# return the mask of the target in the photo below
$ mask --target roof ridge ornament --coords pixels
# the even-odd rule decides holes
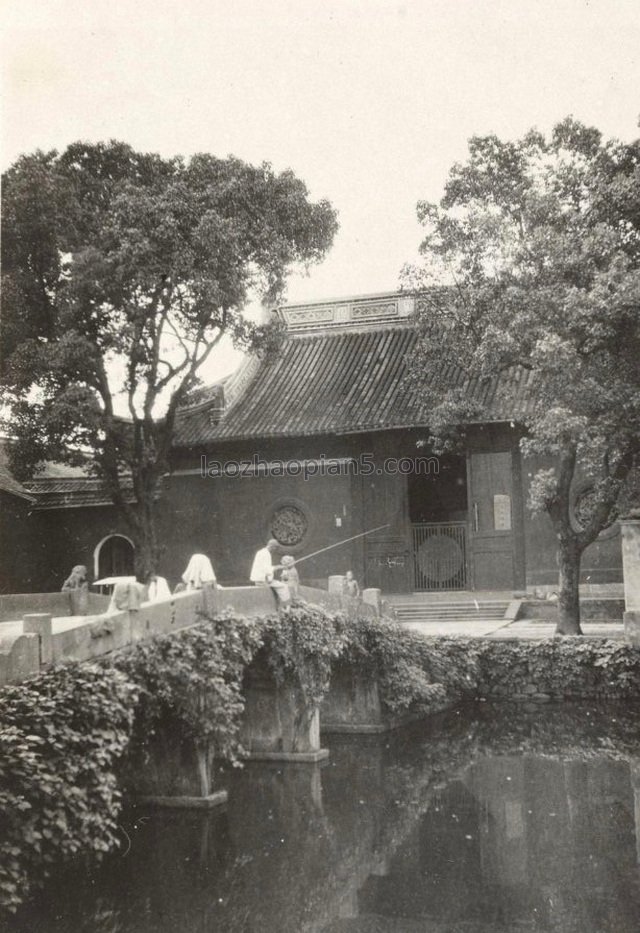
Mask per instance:
[[[403,293],[396,292],[374,295],[283,306],[277,309],[277,313],[291,334],[307,333],[311,331],[327,331],[351,329],[376,329],[409,322],[415,312],[415,297]]]

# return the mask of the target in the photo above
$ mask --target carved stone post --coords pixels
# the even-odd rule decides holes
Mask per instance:
[[[630,644],[640,648],[640,510],[634,510],[628,517],[621,520],[623,570],[625,601],[625,611],[624,615],[625,637]]]
[[[367,588],[362,591],[362,599],[365,604],[371,605],[375,609],[378,616],[381,615],[382,605],[382,597],[381,590],[377,588]]]
[[[45,666],[51,663],[53,659],[52,634],[52,617],[50,613],[32,613],[23,616],[23,634],[36,634],[38,637],[39,647],[40,667]]]

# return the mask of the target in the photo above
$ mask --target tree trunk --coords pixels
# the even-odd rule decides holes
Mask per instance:
[[[157,571],[161,548],[158,541],[153,493],[145,491],[142,497],[143,501],[139,501],[133,506],[134,512],[134,521],[129,523],[135,547],[134,567],[136,575],[140,582],[147,582],[149,575]]]
[[[135,556],[134,563],[136,576],[142,582],[146,582],[149,576],[157,571],[159,555],[159,549],[155,527],[155,523],[150,523],[142,522],[135,539]]]
[[[556,634],[571,635],[581,635],[580,616],[579,585],[581,553],[572,540],[565,537],[560,540],[558,549],[559,583],[558,619]]]
[[[579,587],[580,565],[582,551],[571,524],[570,507],[571,487],[575,472],[577,453],[577,445],[569,442],[560,455],[557,474],[557,485],[553,496],[549,499],[547,507],[557,538],[557,560],[559,571],[559,589],[557,634],[566,635],[581,635],[580,618]]]

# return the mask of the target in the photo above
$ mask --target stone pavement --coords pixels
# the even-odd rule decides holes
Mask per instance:
[[[414,622],[402,622],[403,627],[430,636],[485,637],[496,639],[515,639],[532,640],[553,637],[555,633],[555,623],[528,619],[516,621],[507,620],[450,622],[446,621]],[[584,636],[624,640],[624,628],[622,623],[606,622],[589,622],[581,624]]]
[[[402,627],[430,636],[485,637],[507,639],[536,639],[552,637],[555,632],[555,623],[529,619],[514,621],[509,620],[457,621],[442,620],[425,622],[401,622]],[[624,639],[624,628],[622,623],[606,622],[589,622],[581,624],[585,636],[620,639]],[[91,616],[89,617],[59,617],[52,620],[53,634],[91,623],[102,617]],[[0,638],[22,634],[22,622],[0,622]]]

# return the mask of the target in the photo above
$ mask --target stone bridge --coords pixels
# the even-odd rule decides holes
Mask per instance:
[[[105,613],[105,598],[92,596],[87,608],[99,611],[94,615],[74,615],[68,594],[27,594],[0,598],[0,613],[11,615],[27,609],[41,610],[23,612],[22,621],[0,621],[0,686],[22,681],[57,664],[71,660],[87,662],[154,636],[174,632],[228,611],[256,618],[274,613],[277,604],[269,588],[248,587],[218,588],[208,586],[201,590],[176,594],[164,602],[142,604],[139,610]],[[244,689],[246,704],[241,730],[241,742],[251,759],[305,763],[317,763],[330,754],[320,741],[321,724],[323,731],[382,732],[394,725],[384,719],[376,683],[367,683],[346,669],[338,668],[323,711],[308,706],[299,688],[277,683],[260,651],[246,672]],[[212,806],[227,797],[213,788],[213,757],[206,750],[198,749],[178,734],[157,736],[145,751],[145,767],[134,791],[160,805]],[[333,610],[357,611],[359,615],[378,617],[382,610],[379,590],[364,591],[362,601],[342,596],[338,581],[330,580],[330,590],[300,587],[300,594],[306,601]]]

